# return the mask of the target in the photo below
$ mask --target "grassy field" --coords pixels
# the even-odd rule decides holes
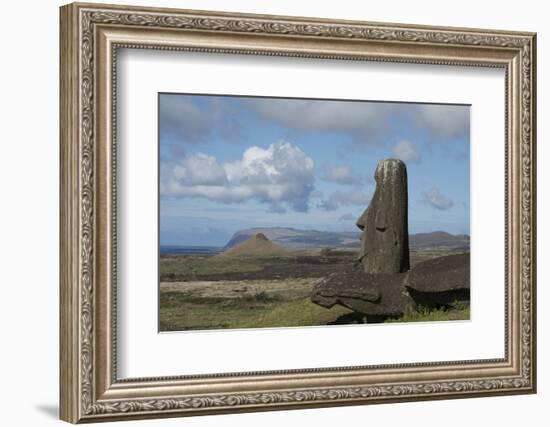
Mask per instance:
[[[452,307],[435,309],[431,309],[420,307],[414,312],[405,313],[403,316],[397,319],[389,319],[384,322],[387,323],[421,322],[436,321],[459,320],[470,320],[470,309],[468,306],[458,305],[458,304]]]
[[[326,251],[319,253],[297,253],[292,256],[268,257],[180,256],[162,257],[160,261],[161,280],[160,291],[160,331],[297,326],[310,326],[343,323],[365,323],[364,317],[344,307],[337,305],[330,309],[323,308],[309,301],[312,288],[319,279],[347,264],[354,263],[356,253],[341,251]],[[422,310],[412,313],[407,313],[400,319],[394,319],[390,322],[435,321],[469,319],[469,307],[457,307],[446,310]],[[411,264],[440,255],[439,251],[411,253]]]
[[[218,274],[232,272],[242,273],[243,272],[260,271],[265,260],[261,258],[251,257],[232,257],[210,256],[191,256],[179,257],[169,257],[161,258],[160,263],[161,276],[180,275],[184,275],[188,276],[193,275]]]
[[[256,281],[184,282],[162,283],[160,296],[161,316],[160,329],[164,331],[174,330],[272,327],[324,325],[351,311],[343,307],[335,307],[329,310],[314,304],[309,300],[309,293],[317,279],[292,279],[294,280]]]
[[[160,260],[160,269],[162,278],[170,278],[177,275],[189,277],[217,274],[230,273],[244,273],[257,271],[261,271],[266,265],[281,264],[292,266],[298,257],[307,257],[324,259],[328,264],[335,259],[342,261],[353,262],[356,256],[356,252],[337,250],[323,249],[319,251],[307,251],[295,252],[293,256],[276,256],[232,257],[203,255],[189,256],[163,256]],[[441,251],[429,250],[431,251],[411,251],[411,267],[419,262],[442,255]]]

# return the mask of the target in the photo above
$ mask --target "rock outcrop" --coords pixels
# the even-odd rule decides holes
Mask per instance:
[[[470,295],[470,253],[465,253],[440,257],[425,261],[420,263],[408,273],[404,284],[408,292],[417,304],[427,307],[434,307],[450,305],[456,302],[465,303],[469,303]]]
[[[328,309],[337,303],[367,316],[368,322],[382,321],[386,318],[402,316],[408,306],[413,309],[417,306],[434,307],[448,306],[456,302],[469,302],[470,291],[469,254],[460,254],[435,258],[419,263],[408,272],[392,274],[365,274],[360,267],[332,274],[321,280],[315,285],[311,297],[311,301]]]
[[[393,159],[386,159],[379,162],[375,173],[376,189],[373,197],[368,207],[358,220],[357,225],[363,232],[361,238],[361,250],[359,259],[363,266],[366,274],[390,274],[406,272],[409,268],[408,212],[407,172],[405,164],[401,160]]]
[[[315,286],[311,297],[311,301],[326,308],[330,308],[337,304],[344,306],[356,312],[366,315],[369,323],[380,321],[389,317],[398,317],[402,315],[406,306],[413,304],[402,286],[404,282],[406,273],[396,274],[367,274],[363,272],[362,267],[340,273],[334,273],[319,281]]]
[[[368,323],[382,321],[387,318],[402,316],[408,308],[414,309],[418,306],[436,307],[449,306],[456,302],[469,302],[470,290],[470,278],[469,253],[440,257],[419,263],[410,271],[408,223],[408,206],[407,173],[406,166],[401,160],[387,159],[379,162],[375,171],[376,189],[373,197],[368,207],[357,221],[357,226],[362,230],[361,241],[361,250],[356,268],[331,274],[318,282],[314,287],[311,297],[312,302],[327,308],[339,304],[366,316]]]

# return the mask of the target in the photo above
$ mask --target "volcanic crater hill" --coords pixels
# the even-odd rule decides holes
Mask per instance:
[[[261,233],[256,233],[256,234],[223,252],[220,256],[230,257],[245,256],[280,256],[287,255],[289,252],[281,246],[269,240],[265,234]]]

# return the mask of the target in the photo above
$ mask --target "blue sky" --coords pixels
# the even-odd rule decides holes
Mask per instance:
[[[355,221],[367,206],[375,189],[374,172],[378,161],[385,158],[399,158],[407,164],[409,200],[409,231],[413,233],[443,230],[454,234],[469,233],[470,106],[379,102],[172,94],[159,94],[160,180],[160,245],[189,245],[224,246],[234,232],[244,228],[277,226],[334,231],[356,231]]]

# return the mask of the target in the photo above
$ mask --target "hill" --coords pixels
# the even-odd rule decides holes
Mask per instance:
[[[263,228],[253,228],[241,230],[236,232],[225,246],[226,250],[232,248],[249,239],[256,234],[262,234],[270,240],[284,248],[291,249],[301,249],[327,247],[358,248],[360,245],[360,232],[335,232],[312,230],[302,230],[285,227],[267,227]],[[411,248],[436,248],[440,247],[449,248],[469,248],[471,238],[467,235],[455,235],[442,231],[435,231],[428,233],[411,234],[409,238],[409,244]]]
[[[409,245],[412,247],[461,247],[459,246],[469,247],[470,243],[470,237],[467,235],[455,235],[442,231],[436,231],[429,233],[421,233],[410,235],[409,240]]]
[[[267,238],[280,245],[286,248],[293,249],[297,249],[319,247],[328,247],[354,245],[359,243],[360,232],[332,232],[313,230],[301,230],[292,228],[280,227],[266,227],[264,228],[253,228],[237,231],[232,237],[226,245],[226,248],[230,248],[248,239],[252,236],[258,233],[264,234]]]
[[[228,249],[221,254],[221,256],[264,256],[283,255],[287,254],[287,250],[281,246],[272,242],[262,233],[256,233],[256,234]]]

